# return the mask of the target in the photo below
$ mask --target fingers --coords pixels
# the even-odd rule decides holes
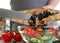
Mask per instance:
[[[50,5],[46,5],[48,6],[43,6],[44,9],[47,9],[45,8],[49,9],[53,9],[55,8]]]

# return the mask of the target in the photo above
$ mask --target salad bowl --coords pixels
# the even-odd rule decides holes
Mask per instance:
[[[20,33],[23,39],[26,43],[53,43],[53,41],[56,37],[51,34],[52,33],[47,30],[45,30],[42,34],[40,38],[33,37],[31,38],[27,35],[23,32],[25,31],[21,31],[22,28],[25,28],[25,26],[18,26],[19,33]]]

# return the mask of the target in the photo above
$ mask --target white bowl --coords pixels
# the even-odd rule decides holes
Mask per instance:
[[[60,26],[60,20],[56,21],[52,21],[48,23],[48,26],[55,26],[53,27],[57,26],[56,27],[59,26]]]
[[[29,43],[27,39],[26,38],[23,33],[25,32],[21,31],[21,28],[25,27],[23,26],[18,26],[19,33],[20,33],[23,39],[26,43]],[[43,43],[52,43],[53,42],[53,38],[52,40],[46,41]]]

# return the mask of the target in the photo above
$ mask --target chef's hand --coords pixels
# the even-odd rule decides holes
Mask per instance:
[[[54,7],[50,5],[46,5],[46,6],[41,7],[45,9],[47,8],[48,9],[54,9]]]
[[[60,0],[49,0],[48,5],[43,6],[43,8],[55,9],[55,7],[59,4]]]
[[[21,11],[24,13],[29,14],[35,14],[33,13],[38,14],[46,10],[50,10],[54,11],[54,8],[50,6],[42,6],[44,7],[33,9]]]

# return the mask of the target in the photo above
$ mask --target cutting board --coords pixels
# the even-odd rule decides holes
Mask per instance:
[[[19,11],[18,13],[15,13],[15,15],[13,17],[7,18],[6,19],[9,19],[10,21],[16,22],[16,23],[26,24],[29,25],[28,20],[31,17],[31,15],[35,13],[35,14],[38,14],[46,10],[48,10],[49,12],[51,12],[51,13],[56,13],[56,12],[59,12],[59,13],[52,16],[49,16],[49,17],[43,19],[44,22],[45,22],[46,25],[48,22],[50,22],[50,21],[60,20],[60,11],[57,10],[49,9],[48,8],[37,8],[37,9],[30,9],[30,10]],[[22,18],[26,18],[26,20],[23,20]],[[20,12],[20,14],[19,13]],[[21,12],[23,12],[21,13]],[[22,14],[22,13],[24,13]]]

